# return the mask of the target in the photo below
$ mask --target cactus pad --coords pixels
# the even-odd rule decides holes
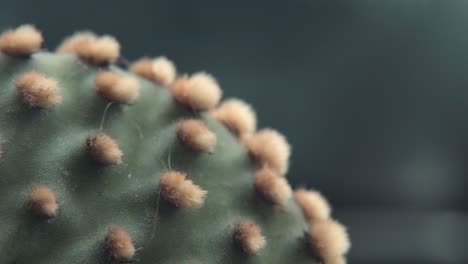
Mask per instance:
[[[291,190],[285,178],[289,148],[283,137],[273,130],[254,131],[255,120],[242,124],[245,107],[236,115],[235,107],[217,114],[216,109],[221,93],[214,78],[205,73],[181,75],[174,80],[174,66],[165,59],[141,61],[130,71],[112,64],[117,60],[119,47],[110,36],[99,37],[91,33],[77,34],[64,42],[57,52],[38,51],[43,37],[32,27],[34,44],[21,34],[24,29],[8,31],[0,39],[0,263],[162,263],[298,263],[344,263],[342,256],[350,246],[343,227],[327,217],[313,221],[307,218],[307,199],[292,199]],[[320,233],[312,234],[315,221],[320,221]],[[152,79],[152,70],[158,71]]]

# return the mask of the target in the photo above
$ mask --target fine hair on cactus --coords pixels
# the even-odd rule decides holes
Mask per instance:
[[[346,228],[332,217],[329,203],[318,191],[301,188],[293,190],[287,179],[291,148],[285,136],[273,128],[257,128],[257,118],[253,106],[237,98],[222,99],[221,85],[215,77],[203,70],[192,74],[177,73],[175,64],[164,56],[142,58],[127,67],[119,64],[121,46],[116,38],[87,31],[78,32],[65,39],[55,52],[42,49],[43,34],[31,24],[4,31],[0,38],[0,171],[1,176],[0,209],[0,263],[257,263],[344,263],[350,244]]]

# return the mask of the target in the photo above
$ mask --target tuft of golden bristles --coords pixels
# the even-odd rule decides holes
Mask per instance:
[[[260,250],[266,246],[266,241],[265,237],[261,233],[261,229],[256,225],[252,222],[244,219],[238,222],[235,227],[234,237],[241,247],[246,254],[251,255],[256,255]]]
[[[228,99],[223,102],[214,110],[210,111],[210,115],[215,119],[219,121],[235,134],[240,140],[254,133],[256,129],[256,116],[255,112],[251,106],[243,101],[239,99]]]
[[[138,96],[139,90],[139,85],[137,80],[132,77],[121,76],[115,72],[109,71],[102,71],[95,75],[95,84],[98,92],[105,98],[110,101],[118,103],[130,103],[134,101]]]
[[[122,261],[127,261],[132,260],[135,254],[136,250],[134,246],[133,242],[130,236],[127,231],[120,227],[111,227],[108,231],[105,238],[105,243],[108,250],[110,254],[115,260]]]
[[[204,190],[199,186],[195,184],[190,180],[186,178],[186,173],[175,171],[168,171],[163,174],[160,179],[160,191],[163,198],[177,207],[186,208],[197,208],[201,207],[204,203],[207,193],[208,192]]]
[[[215,144],[217,139],[215,134],[200,120],[194,119],[186,119],[178,122],[176,131],[178,139],[191,148],[198,151],[213,152]]]
[[[292,192],[291,188],[289,184],[285,178],[279,175],[274,171],[267,167],[264,167],[256,172],[255,177],[255,187],[258,192],[266,199],[274,204],[282,206],[285,205],[288,200],[291,196]]]
[[[49,78],[41,74],[33,71],[22,74],[18,77],[15,82],[16,89],[26,103],[33,107],[45,107],[43,108],[51,107],[58,104],[62,102],[62,98],[58,93],[58,89],[59,89],[57,81],[55,79]]]
[[[323,260],[324,264],[346,264],[346,260],[344,256],[335,256],[331,257],[323,258]]]
[[[114,37],[108,35],[98,36],[90,32],[78,32],[63,41],[57,50],[62,53],[73,53],[82,60],[95,65],[99,65],[113,63],[117,60],[120,55],[120,45]]]
[[[148,57],[144,57],[136,61],[130,66],[129,71],[149,80],[155,82],[157,82],[156,78],[154,75],[152,67],[153,60]]]
[[[260,167],[267,166],[274,170],[283,176],[287,172],[289,165],[290,147],[284,136],[275,130],[267,128],[259,131],[250,137],[245,140],[246,145],[251,155],[255,158],[257,162]]]
[[[330,216],[331,210],[327,200],[317,191],[307,190],[301,188],[294,192],[294,200],[302,210],[305,218],[310,222],[321,220],[327,220]]]
[[[152,59],[146,57],[139,60],[132,64],[129,70],[134,73],[156,83],[164,86],[168,86],[173,83],[176,76],[176,68],[173,62],[163,56]]]
[[[190,76],[184,75],[175,80],[170,89],[173,98],[179,103],[195,110],[204,111],[214,108],[218,103],[222,95],[222,92],[216,80],[210,75],[203,72],[199,72]]]
[[[78,47],[84,43],[92,41],[98,37],[92,32],[86,31],[82,31],[84,32],[78,32],[66,38],[57,48],[57,52],[62,53],[71,53],[75,54],[77,51]]]
[[[45,217],[53,217],[57,214],[59,207],[57,203],[55,195],[52,190],[48,187],[44,185],[38,185],[33,187],[33,188],[29,194],[29,199],[28,197],[30,207],[37,215]]]
[[[22,25],[15,29],[5,31],[5,32],[0,35],[0,51],[6,54],[11,55],[21,56],[28,55],[40,49],[43,41],[42,34],[34,26],[30,25]]]
[[[92,157],[96,161],[106,165],[121,164],[122,160],[123,153],[114,139],[102,132],[97,132],[87,137],[86,142],[87,151]]]
[[[335,220],[329,219],[328,220],[316,221],[311,224],[309,235],[310,243],[313,251],[324,260],[330,259],[334,259],[338,258],[347,253],[350,247],[349,238],[345,227]]]

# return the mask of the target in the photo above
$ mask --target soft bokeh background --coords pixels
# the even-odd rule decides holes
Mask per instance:
[[[321,190],[334,206],[334,215],[348,226],[353,242],[349,263],[468,263],[468,224],[466,187],[468,179],[468,1],[414,0],[338,0],[233,1],[127,0],[33,1],[2,1],[0,11],[0,30],[27,22],[35,24],[45,32],[46,46],[51,50],[65,36],[79,29],[92,29],[97,32],[114,34],[121,41],[125,57],[131,61],[142,55],[166,55],[176,62],[181,72],[208,70],[219,79],[227,97],[236,96],[242,98],[256,106],[261,127],[273,126],[287,135],[294,149],[289,177],[294,186],[301,184]]]

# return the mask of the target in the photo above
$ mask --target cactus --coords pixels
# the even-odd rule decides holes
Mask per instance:
[[[344,255],[350,247],[345,227],[330,217],[330,209],[325,199],[316,191],[300,189],[293,192],[286,179],[290,148],[284,137],[275,130],[267,128],[256,131],[255,114],[251,106],[238,99],[229,99],[218,105],[222,94],[216,79],[204,72],[177,76],[174,64],[166,58],[143,58],[126,69],[118,66],[120,47],[115,38],[87,32],[77,33],[65,40],[55,52],[41,51],[42,35],[34,26],[26,25],[4,32],[0,37],[0,263],[265,263],[345,263]]]

